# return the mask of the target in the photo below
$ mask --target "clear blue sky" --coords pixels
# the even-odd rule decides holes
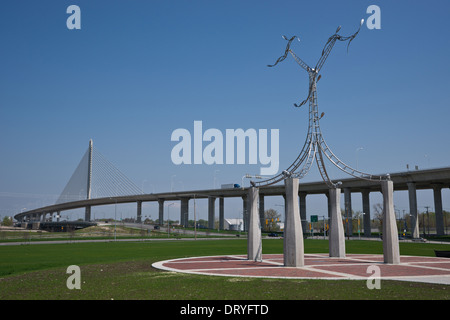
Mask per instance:
[[[171,132],[179,127],[193,131],[193,120],[202,120],[204,129],[280,129],[280,171],[291,164],[303,145],[307,128],[307,108],[297,109],[292,106],[307,97],[308,76],[290,58],[274,68],[266,68],[283,53],[286,43],[280,36],[300,36],[302,42],[294,42],[292,48],[306,63],[315,64],[328,37],[341,25],[341,34],[346,35],[355,32],[361,18],[368,18],[367,7],[373,3],[381,7],[381,30],[369,30],[365,25],[346,53],[346,43],[337,43],[324,67],[318,87],[319,110],[326,113],[320,124],[327,143],[340,158],[350,164],[366,172],[383,173],[404,171],[407,164],[421,168],[449,166],[450,156],[448,120],[450,116],[450,64],[449,19],[450,5],[449,1],[272,1],[199,0],[147,1],[83,1],[24,1],[2,0],[0,15],[0,215],[11,215],[23,209],[45,204],[60,194],[92,139],[96,148],[147,193],[169,191],[173,181],[175,190],[203,189],[212,188],[215,174],[217,183],[240,183],[244,173],[259,173],[260,165],[173,165],[169,154],[175,143],[170,141]],[[71,3],[81,7],[81,30],[68,30],[66,9]],[[326,210],[325,199],[311,197],[308,204],[309,214]],[[419,206],[432,205],[431,191],[419,197]],[[317,169],[313,169],[304,181],[320,181]],[[443,191],[444,209],[450,210],[449,191]],[[332,178],[347,177],[329,165]],[[408,210],[406,198],[402,195],[397,208]],[[242,203],[233,203],[225,213],[234,217],[233,204],[239,210]],[[280,203],[280,199],[266,201],[266,207]],[[359,196],[355,196],[354,209],[358,210]]]

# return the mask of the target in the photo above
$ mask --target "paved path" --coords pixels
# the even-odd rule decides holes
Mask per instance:
[[[337,258],[331,258],[326,254],[305,254],[305,266],[300,268],[283,267],[283,254],[264,254],[262,261],[249,261],[244,255],[222,256],[194,257],[170,260],[154,263],[153,267],[163,270],[195,274],[240,277],[256,277],[279,278],[340,280],[346,279],[365,280],[376,275],[369,269],[370,265],[379,267],[381,280],[386,279],[424,282],[446,284],[450,285],[450,259],[446,258],[410,256],[401,256],[401,263],[397,265],[383,264],[383,255],[363,254],[348,254],[345,259]]]

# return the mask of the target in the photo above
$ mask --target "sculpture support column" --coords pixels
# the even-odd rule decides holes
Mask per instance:
[[[284,265],[290,267],[300,267],[304,266],[304,253],[303,232],[300,217],[298,196],[299,178],[287,178],[285,181],[285,190],[286,194],[285,205],[285,223],[284,246]]]
[[[248,239],[247,247],[248,253],[248,260],[261,261],[262,257],[262,247],[261,228],[258,207],[259,189],[254,187],[249,188],[248,199],[249,220]]]
[[[330,210],[330,225],[329,248],[329,256],[332,257],[345,258],[345,240],[344,229],[342,221],[342,217],[340,207],[341,188],[330,188],[329,192]]]
[[[400,262],[398,235],[396,220],[393,201],[393,183],[390,179],[386,181],[382,181],[381,183],[383,198],[383,248],[384,262],[390,264],[399,264]]]

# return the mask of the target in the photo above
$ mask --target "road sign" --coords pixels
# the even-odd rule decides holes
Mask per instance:
[[[318,222],[318,215],[311,215],[311,222]]]

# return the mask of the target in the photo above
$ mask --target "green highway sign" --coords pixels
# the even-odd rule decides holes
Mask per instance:
[[[311,222],[318,222],[318,215],[311,215]]]

